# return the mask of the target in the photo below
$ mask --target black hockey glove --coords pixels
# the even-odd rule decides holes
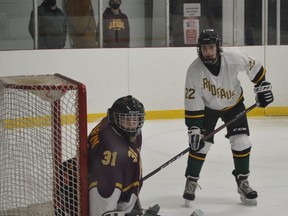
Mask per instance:
[[[159,216],[161,215],[158,215],[159,209],[160,211],[160,206],[158,204],[154,204],[154,205],[149,207],[145,212],[143,216]]]
[[[203,133],[204,131],[199,128],[195,126],[192,126],[188,131],[189,144],[191,149],[191,150],[196,152],[201,150],[205,145],[205,142],[201,139],[204,137]]]
[[[259,85],[255,85],[254,90],[254,91],[256,94],[256,102],[257,102],[259,107],[265,108],[268,104],[272,103],[274,99],[272,91],[271,92],[272,87],[270,83],[266,81],[264,81]]]

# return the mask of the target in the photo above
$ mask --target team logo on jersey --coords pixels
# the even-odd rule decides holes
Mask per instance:
[[[133,162],[136,163],[137,163],[138,159],[137,153],[131,148],[129,147],[128,153],[128,157],[133,159]]]
[[[249,61],[248,66],[250,71],[254,66],[255,64],[255,60],[250,57],[248,57]]]
[[[234,97],[235,95],[235,90],[226,90],[223,88],[218,87],[218,88],[214,85],[210,83],[210,81],[206,78],[204,78],[203,81],[203,87],[204,89],[208,89],[209,93],[210,91],[212,95],[222,99],[230,99]]]

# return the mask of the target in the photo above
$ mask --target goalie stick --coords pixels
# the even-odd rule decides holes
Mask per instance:
[[[246,114],[258,106],[258,105],[259,104],[255,103],[245,110],[244,110],[237,115],[232,119],[226,123],[220,126],[216,129],[207,135],[201,140],[205,141],[207,140],[224,128],[228,126]],[[187,148],[175,156],[159,167],[142,178],[142,181],[144,181],[152,176],[161,170],[175,161],[181,157],[185,154],[190,150],[190,147]]]

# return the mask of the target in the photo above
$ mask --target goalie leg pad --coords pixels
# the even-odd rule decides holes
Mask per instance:
[[[103,213],[102,216],[125,216],[125,212],[121,211],[110,211]]]

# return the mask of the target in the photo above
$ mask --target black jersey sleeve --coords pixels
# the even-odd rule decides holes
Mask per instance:
[[[196,111],[189,111],[185,110],[185,123],[188,128],[191,128],[193,126],[197,126],[199,128],[204,129],[204,110]]]
[[[258,84],[263,83],[261,82],[266,80],[265,79],[266,69],[262,66],[252,81],[253,83],[257,85]]]

